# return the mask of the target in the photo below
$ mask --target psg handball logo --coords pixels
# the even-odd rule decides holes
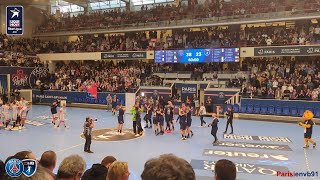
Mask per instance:
[[[8,176],[13,177],[18,177],[22,175],[23,173],[26,177],[30,177],[34,175],[37,169],[37,164],[36,160],[30,159],[21,160],[17,159],[10,159],[5,165],[5,169]]]
[[[10,159],[5,165],[5,169],[7,174],[11,177],[19,177],[23,172],[24,166],[21,160],[17,159]]]
[[[210,49],[205,49],[204,52],[205,56],[209,56],[210,54]]]
[[[218,95],[218,97],[222,99],[225,98],[225,94],[222,92],[221,91]]]
[[[35,174],[37,167],[37,162],[35,160],[31,159],[24,159],[26,160],[22,160],[24,166],[23,173],[25,176],[30,177]]]

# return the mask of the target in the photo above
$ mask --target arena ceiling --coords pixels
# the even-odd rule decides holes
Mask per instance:
[[[50,0],[0,0],[0,4],[3,5],[36,5],[45,6],[50,4]]]
[[[64,0],[64,1],[74,4],[84,7],[88,6],[86,5],[90,3],[102,2],[113,1],[111,0]],[[129,2],[129,0],[120,0],[124,2]]]

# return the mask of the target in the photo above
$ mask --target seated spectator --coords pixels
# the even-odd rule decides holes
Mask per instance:
[[[215,165],[215,180],[236,180],[236,168],[235,164],[231,161],[224,159],[217,161]]]
[[[101,164],[93,164],[91,168],[86,171],[85,172],[82,177],[82,180],[106,180],[107,174],[108,174],[108,170],[111,164],[116,161],[116,160],[117,159],[112,156],[107,156],[102,160]]]
[[[5,166],[4,161],[3,163],[0,159],[0,180],[4,178],[5,172]]]
[[[54,168],[55,169],[57,161],[57,156],[55,152],[53,151],[47,151],[43,153],[40,160],[39,164],[46,168],[52,172],[53,172]]]
[[[141,179],[144,180],[167,180],[171,179],[178,180],[195,180],[195,173],[192,167],[187,161],[172,154],[164,154],[166,155],[162,155],[158,158],[151,159],[146,162],[144,166],[144,169],[141,175]]]
[[[126,162],[122,162],[116,161],[112,163],[109,168],[108,173],[106,180],[128,180],[130,175],[129,169],[128,167],[128,163]]]
[[[13,157],[20,160],[27,159],[31,159],[36,160],[36,158],[34,154],[33,155],[32,151],[21,151],[17,153],[13,156]]]
[[[73,155],[66,157],[61,163],[58,170],[57,177],[58,180],[80,180],[83,173],[86,167],[86,164],[83,158],[78,155]]]

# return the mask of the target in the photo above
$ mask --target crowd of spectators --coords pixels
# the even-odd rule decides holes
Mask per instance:
[[[99,92],[116,92],[120,93],[125,92],[135,92],[139,86],[164,86],[163,81],[164,79],[152,74],[157,72],[161,73],[172,72],[188,73],[193,72],[190,79],[197,80],[210,80],[206,78],[202,78],[203,73],[207,73],[217,71],[234,72],[239,70],[239,65],[236,63],[232,63],[232,65],[224,66],[229,63],[212,63],[205,66],[202,64],[160,64],[141,62],[121,62],[117,63],[104,61],[86,61],[79,63],[72,61],[67,64],[64,62],[59,62],[56,64],[55,73],[42,78],[37,81],[37,86],[41,87],[42,83],[44,89],[71,91],[84,91],[84,86],[92,86],[93,84],[97,85]],[[210,79],[217,79],[217,77],[213,77]]]
[[[244,84],[241,90],[242,95],[246,97],[259,98],[293,99],[311,100],[316,101],[319,99],[320,91],[320,77],[319,60],[315,57],[305,57],[301,58],[295,57],[299,60],[289,59],[285,60],[281,60],[277,58],[271,59],[264,58],[260,59],[251,59],[246,62],[249,64],[245,65],[244,70],[249,70],[250,74],[250,78],[247,84]]]
[[[297,26],[293,28],[288,28],[284,26],[280,26],[258,27],[250,27],[246,26],[243,30],[241,34],[242,34],[240,41],[241,46],[254,46],[289,45],[303,45],[313,43],[318,43],[320,39],[320,28],[318,24],[313,25],[305,25]]]
[[[60,62],[56,64],[55,74],[49,74],[48,77],[41,78],[37,83],[38,86],[44,85],[44,89],[58,90],[69,91],[84,91],[84,86],[92,86],[94,83],[97,87],[99,92],[115,92],[119,93],[128,92],[135,92],[139,86],[143,83],[147,81],[149,85],[161,85],[161,80],[160,78],[149,76],[152,74],[152,70],[153,64],[149,63],[138,63],[140,62],[128,63],[120,62],[116,64],[113,63],[113,61],[109,62],[103,61],[85,61],[80,64],[75,62],[71,62],[67,64],[63,62]]]
[[[96,11],[84,14],[72,15],[71,17],[70,13],[58,13],[54,15],[47,16],[45,23],[38,28],[38,32],[70,31],[89,29],[121,28],[131,26],[145,25],[147,23],[158,23],[159,27],[164,22],[168,24],[174,23],[174,21],[184,19],[197,19],[228,16],[243,17],[259,13],[263,13],[285,11],[291,11],[295,13],[299,10],[311,11],[315,11],[320,8],[318,0],[304,1],[286,0],[287,1],[279,0],[268,1],[258,0],[251,0],[247,1],[237,0],[228,1],[220,0],[206,0],[199,4],[197,0],[189,0],[188,4],[180,1],[173,3],[149,5],[144,5],[137,11],[119,8],[103,11]]]
[[[19,66],[30,67],[43,66],[43,65],[40,61],[40,59],[36,56],[37,50],[36,46],[39,45],[39,41],[28,39],[21,39],[15,40],[11,38],[10,38],[6,35],[0,33],[0,66]]]
[[[83,36],[74,41],[65,42],[59,43],[46,40],[34,39],[14,39],[5,35],[0,34],[0,60],[5,61],[15,54],[19,54],[18,61],[25,59],[31,59],[36,62],[35,55],[39,53],[64,53],[87,52],[127,51],[174,49],[204,48],[227,47],[263,46],[294,45],[304,45],[314,43],[319,43],[320,39],[320,26],[316,24],[307,23],[288,28],[285,26],[271,26],[261,27],[247,26],[236,31],[232,31],[228,28],[214,27],[204,29],[200,31],[194,31],[179,29],[173,30],[171,35],[167,34],[166,31],[129,32],[124,34],[110,35],[100,35],[96,37],[89,35]]]
[[[92,167],[86,170],[86,161],[79,155],[71,155],[63,159],[59,166],[56,175],[54,171],[55,167],[58,166],[57,161],[57,154],[53,151],[47,151],[42,154],[41,158],[38,162],[35,173],[30,177],[26,177],[23,173],[18,179],[43,180],[65,180],[69,179],[78,180],[128,180],[130,175],[129,164],[118,160],[112,156],[108,156],[102,159],[101,163],[93,164]],[[142,174],[140,176],[142,180],[162,180],[166,179],[187,180],[195,180],[196,176],[191,164],[187,162],[187,161],[172,154],[165,154],[155,158],[153,158],[145,162]],[[221,179],[236,180],[236,167],[234,163],[225,159],[220,159],[215,165],[215,179]],[[5,173],[5,164],[11,159],[26,160],[24,159],[37,160],[34,154],[30,151],[21,151],[12,156],[8,157],[5,162],[0,161],[0,180],[8,180],[13,179]]]

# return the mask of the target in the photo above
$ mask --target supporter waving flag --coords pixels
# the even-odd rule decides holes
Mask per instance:
[[[87,96],[93,99],[97,99],[98,92],[97,87],[98,87],[96,83],[92,83],[94,84],[85,85],[85,83],[82,87],[82,89],[83,89],[87,92]]]

